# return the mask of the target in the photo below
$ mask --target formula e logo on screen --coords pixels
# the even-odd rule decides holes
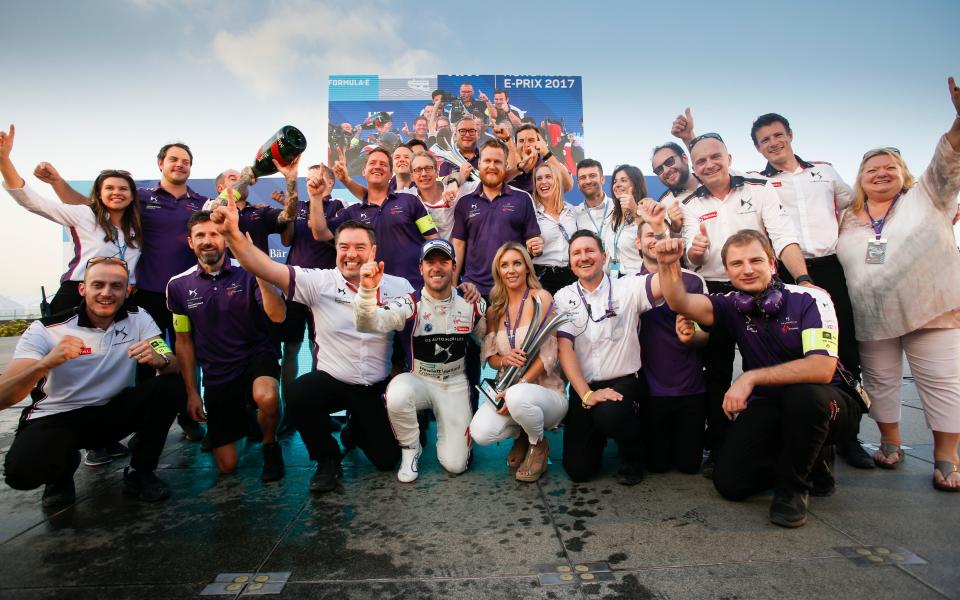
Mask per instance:
[[[362,79],[353,78],[349,79],[329,79],[329,87],[366,87],[371,85],[371,81],[368,79]]]

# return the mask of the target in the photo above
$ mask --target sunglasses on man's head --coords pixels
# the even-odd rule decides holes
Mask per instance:
[[[88,268],[94,265],[103,263],[110,264],[115,264],[120,266],[129,273],[129,267],[127,261],[117,257],[99,256],[95,256],[87,261],[86,266]]]
[[[706,133],[696,137],[688,144],[688,149],[692,150],[695,145],[701,141],[708,139],[715,139],[723,143],[723,139],[718,133],[710,132],[711,133]]]

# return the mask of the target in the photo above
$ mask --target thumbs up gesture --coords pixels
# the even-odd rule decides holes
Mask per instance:
[[[377,289],[380,285],[384,271],[384,265],[383,261],[377,261],[376,258],[377,245],[372,245],[367,262],[362,265],[360,270],[361,286],[365,289]]]
[[[709,248],[710,244],[709,237],[706,228],[705,223],[700,223],[700,229],[698,234],[694,237],[689,250],[688,253],[690,260],[698,264],[702,264],[704,256]]]
[[[695,137],[694,132],[694,122],[691,110],[688,106],[682,115],[678,115],[674,121],[671,128],[671,134],[680,139],[687,145]]]

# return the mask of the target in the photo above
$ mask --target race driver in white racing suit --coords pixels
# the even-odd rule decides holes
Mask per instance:
[[[363,332],[400,331],[411,371],[399,374],[388,385],[385,395],[389,419],[402,450],[402,457],[398,477],[401,482],[409,483],[417,480],[419,459],[422,452],[417,417],[417,410],[432,409],[437,420],[437,453],[439,462],[449,473],[458,474],[466,471],[470,449],[469,425],[472,417],[468,381],[464,367],[468,337],[472,335],[479,344],[485,333],[485,303],[473,289],[469,295],[476,297],[476,302],[469,302],[457,293],[453,285],[455,261],[454,249],[448,241],[438,238],[425,241],[420,254],[420,270],[424,280],[423,289],[380,306],[378,302],[379,288],[384,263],[371,261],[361,267],[361,284],[354,303],[357,330]]]

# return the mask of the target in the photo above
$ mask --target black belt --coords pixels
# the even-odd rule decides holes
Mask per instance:
[[[832,254],[826,256],[810,258],[805,258],[805,263],[808,265],[819,265],[831,263],[839,264],[838,258],[836,254]]]

